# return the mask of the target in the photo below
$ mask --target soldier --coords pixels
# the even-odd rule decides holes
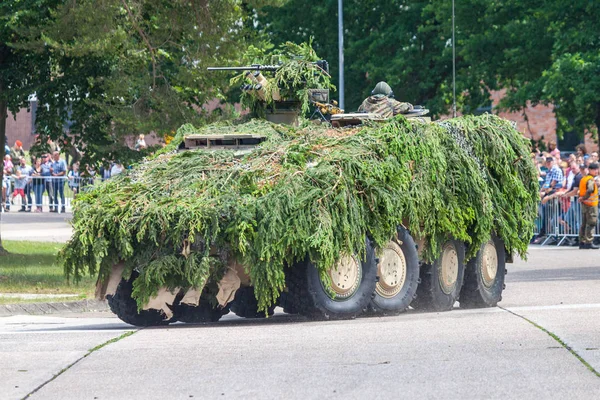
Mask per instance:
[[[597,163],[593,163],[588,166],[589,173],[581,180],[579,188],[579,202],[582,203],[582,220],[579,235],[579,249],[599,249],[599,247],[593,244],[593,232],[597,224],[598,212],[598,187],[594,179],[598,174],[598,169],[599,167]]]
[[[393,92],[391,88],[387,83],[382,81],[377,84],[371,94],[371,96],[364,100],[358,110],[359,112],[374,113],[378,114],[385,118],[389,118],[399,114],[406,113],[412,110],[413,108],[412,104],[398,101],[393,98]]]

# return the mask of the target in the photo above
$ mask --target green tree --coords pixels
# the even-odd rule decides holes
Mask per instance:
[[[0,149],[3,160],[6,140],[6,121],[10,114],[15,114],[22,108],[29,106],[29,96],[35,92],[37,88],[49,79],[50,53],[42,48],[40,52],[30,52],[21,50],[17,47],[27,39],[19,33],[26,27],[44,23],[49,17],[49,9],[56,2],[41,0],[16,0],[0,2]],[[5,253],[0,236],[0,254]],[[3,177],[3,168],[0,172],[0,182]]]
[[[83,0],[78,2],[64,2],[56,8],[51,21],[30,31],[30,50],[47,47],[55,57],[53,79],[38,90],[38,95],[48,100],[50,105],[39,113],[40,133],[52,137],[63,136],[62,128],[65,121],[70,121],[70,135],[63,138],[86,148],[86,155],[99,159],[132,156],[123,153],[125,137],[139,133],[155,132],[160,135],[171,132],[184,123],[203,124],[211,115],[202,107],[210,100],[221,97],[221,89],[227,85],[227,76],[207,73],[205,68],[210,65],[228,63],[238,58],[251,35],[242,23],[244,6],[247,12],[255,6],[277,3],[273,1],[242,2],[234,0],[201,1],[127,0]],[[70,96],[62,95],[66,90]]]
[[[577,0],[566,6],[562,1],[532,0],[525,2],[518,0],[464,0],[456,3],[457,90],[459,110],[469,113],[490,103],[490,91],[506,88],[507,93],[500,106],[513,111],[523,109],[529,103],[554,104],[559,123],[559,135],[576,128],[579,133],[600,125],[600,80],[598,72],[600,61],[600,3],[583,0]],[[436,115],[448,113],[452,98],[451,0],[409,0],[345,0],[344,5],[346,81],[346,108],[354,111],[378,80],[386,80],[393,87],[397,98],[426,106]],[[299,42],[314,35],[316,51],[331,62],[333,79],[337,86],[337,0],[328,0],[305,7],[301,0],[290,0],[284,7],[262,9],[257,16],[258,25],[276,45],[287,40]]]
[[[344,5],[346,110],[356,110],[378,81],[385,80],[391,85],[398,99],[428,106],[435,116],[446,112],[451,101],[451,74],[452,70],[451,31],[445,23],[451,16],[449,7],[446,15],[432,7],[432,1],[383,0],[345,0]],[[298,0],[291,0],[282,7],[264,9],[258,15],[258,25],[275,44],[287,41],[304,41],[313,35],[315,51],[330,62],[334,84],[338,85],[337,1],[329,0],[306,7]],[[481,102],[473,96],[474,102]],[[476,88],[481,84],[476,81]]]

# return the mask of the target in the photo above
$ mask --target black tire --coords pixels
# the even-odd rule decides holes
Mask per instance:
[[[420,274],[421,281],[416,293],[416,297],[411,306],[418,310],[442,312],[452,310],[455,302],[459,300],[464,279],[465,269],[464,261],[465,255],[465,248],[464,243],[454,240],[448,240],[442,246],[442,253],[432,264],[422,263]],[[451,254],[451,252],[456,252],[456,258],[451,262],[458,264],[453,266],[457,271],[452,271],[449,276],[443,273],[442,268],[445,261],[444,258]],[[448,279],[443,279],[445,275]],[[447,249],[449,253],[445,253]]]
[[[122,321],[132,325],[142,327],[168,325],[170,320],[166,319],[163,313],[158,310],[143,310],[138,313],[136,301],[132,298],[133,282],[137,275],[133,273],[129,280],[122,279],[119,284],[114,295],[107,295],[107,302],[112,312]]]
[[[179,321],[187,323],[198,323],[217,322],[221,317],[229,312],[229,308],[226,306],[225,308],[213,307],[207,300],[201,300],[199,306],[194,306],[186,304],[178,304],[175,308],[175,314],[173,319]]]
[[[460,303],[461,308],[473,308],[494,307],[501,301],[506,271],[506,258],[504,242],[501,239],[494,235],[488,242],[484,243],[476,254],[476,256],[467,263],[465,277],[465,281],[461,292]],[[486,267],[484,257],[488,244],[494,248],[488,248],[488,251],[495,251],[497,263],[496,272],[492,279],[491,274],[484,270]]]
[[[332,298],[323,286],[317,268],[307,259],[292,266],[287,272],[286,276],[287,286],[286,301],[292,310],[310,318],[319,319],[351,319],[366,311],[372,297],[377,280],[377,265],[373,248],[369,240],[367,242],[365,259],[358,262],[359,272],[355,290],[346,298]]]
[[[279,303],[278,305],[282,308],[284,313],[291,314],[298,314],[299,310],[296,307],[293,296],[289,295],[289,289],[290,281],[291,280],[287,279],[287,275],[291,273],[291,272],[286,273],[286,282],[288,287],[280,294]]]
[[[240,287],[236,292],[234,300],[231,304],[230,310],[239,317],[248,318],[264,318],[268,316],[272,316],[274,314],[275,304],[268,308],[268,313],[258,311],[258,300],[256,299],[253,287]]]
[[[419,276],[419,262],[417,249],[414,240],[406,228],[399,226],[397,232],[398,240],[388,244],[388,246],[379,257],[378,270],[379,279],[376,285],[374,296],[371,301],[370,308],[373,312],[384,314],[397,314],[405,311],[414,299],[420,279]],[[394,260],[402,262],[404,267],[400,266],[400,270],[393,272],[389,269],[385,270],[383,263],[395,262]],[[395,255],[399,249],[402,254],[403,260],[398,260]],[[389,253],[392,257],[385,257]],[[399,272],[402,276],[397,276]]]

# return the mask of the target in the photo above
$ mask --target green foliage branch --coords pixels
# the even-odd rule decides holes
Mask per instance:
[[[241,125],[222,124],[202,128],[201,133],[262,133],[268,138],[261,146],[241,157],[231,152],[165,152],[91,191],[80,195],[76,201],[73,223],[74,235],[61,253],[67,276],[78,279],[85,273],[107,276],[115,262],[126,261],[126,275],[135,269],[141,274],[134,284],[134,296],[141,306],[162,286],[188,288],[216,282],[232,258],[242,263],[251,277],[260,306],[264,310],[276,301],[284,287],[286,270],[307,256],[316,263],[323,279],[343,254],[363,254],[365,236],[371,237],[379,247],[392,238],[398,225],[405,224],[414,236],[426,238],[425,258],[431,260],[439,254],[441,242],[449,237],[464,241],[469,245],[469,258],[494,232],[504,239],[507,250],[525,256],[537,210],[537,175],[529,154],[529,143],[506,121],[491,115],[464,117],[439,123],[425,124],[399,117],[386,123],[342,130],[310,125],[298,128],[280,126],[257,120]],[[178,131],[177,139],[198,130],[186,124]]]
[[[312,40],[299,44],[285,42],[275,49],[270,46],[259,48],[251,45],[244,56],[244,62],[250,64],[277,65],[281,66],[274,72],[262,71],[263,75],[267,75],[268,83],[264,88],[265,96],[264,100],[254,91],[243,91],[241,97],[242,104],[251,110],[255,116],[264,116],[266,109],[275,109],[278,103],[274,99],[274,93],[277,92],[285,102],[293,104],[305,114],[310,110],[309,90],[314,89],[336,89],[331,83],[331,75],[314,63],[320,60],[313,48],[312,49]],[[232,86],[250,83],[247,77],[247,70],[231,79]]]

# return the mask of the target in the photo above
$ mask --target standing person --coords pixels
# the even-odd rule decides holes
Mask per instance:
[[[123,172],[123,165],[118,161],[116,161],[113,165],[110,171],[110,177],[113,177]]]
[[[146,141],[145,143],[145,138],[144,134],[140,134],[137,139],[134,147],[136,151],[140,151],[141,150],[147,148]]]
[[[559,162],[561,158],[560,155],[560,151],[557,147],[557,143],[554,141],[550,141],[548,145],[548,149],[551,156],[553,157]]]
[[[547,215],[549,204],[544,199],[545,197],[549,197],[555,194],[558,190],[562,188],[564,183],[564,175],[562,170],[557,166],[553,157],[547,157],[545,165],[547,169],[546,177],[540,192],[540,198],[541,202],[539,208],[539,215],[541,219],[541,224],[538,237],[534,243],[537,244],[547,235],[548,221]]]
[[[20,170],[16,169],[14,174],[11,176],[14,180],[14,191],[12,195],[12,200],[14,204],[16,196],[20,196],[22,205],[24,205],[26,201],[24,190],[27,183],[28,177],[22,175]],[[23,206],[20,211],[26,211]]]
[[[577,157],[582,157],[584,162],[585,161],[590,157],[587,154],[587,152],[585,144],[582,143],[582,144],[577,145],[575,148]]]
[[[11,176],[14,171],[14,166],[11,160],[11,156],[7,153],[4,157],[3,164],[3,171],[2,194],[2,210],[10,211],[10,203],[9,198],[11,191]]]
[[[89,185],[93,185],[94,184],[94,180],[96,173],[96,171],[93,165],[91,167],[89,164],[85,164],[85,167],[81,172],[80,191],[86,191],[85,187]]]
[[[30,212],[32,207],[32,198],[31,194],[32,190],[32,181],[31,177],[33,172],[33,168],[27,165],[26,166],[26,161],[25,157],[21,157],[19,161],[19,165],[18,170],[20,170],[22,176],[27,177],[27,181],[24,189],[24,193],[27,199],[27,203],[23,202],[20,212],[26,211]]]
[[[110,178],[111,176],[111,165],[105,161],[103,161],[103,163],[100,168],[100,172],[101,180],[104,181]]]
[[[44,185],[44,178],[42,178],[42,160],[40,156],[35,159],[34,165],[32,169],[32,185],[35,196],[35,207],[34,212],[42,212],[43,197]]]
[[[579,195],[579,189],[580,183],[583,178],[581,167],[575,162],[571,162],[570,175],[567,179],[567,191],[561,194],[560,196],[569,202],[569,207],[566,213],[560,218],[559,222],[564,228],[564,232],[568,234],[575,234],[579,232],[579,217],[581,214],[580,203],[574,198]]]
[[[596,227],[598,216],[598,186],[596,183],[594,178],[598,175],[598,163],[593,163],[588,166],[589,173],[581,180],[579,188],[579,202],[581,203],[582,215],[582,220],[579,235],[579,249],[598,249],[600,248],[592,243],[593,239],[593,232]]]
[[[73,192],[73,198],[75,198],[79,192],[80,185],[81,179],[81,175],[79,171],[79,162],[75,162],[72,166],[72,170],[69,171],[67,176],[69,189],[70,188]]]
[[[59,212],[59,208],[58,197],[61,196],[61,208],[60,212],[64,214],[65,210],[64,180],[66,175],[67,169],[66,162],[60,158],[60,154],[57,150],[52,154],[51,171],[53,179],[54,199],[54,210],[51,212]]]
[[[554,193],[558,189],[563,188],[564,179],[564,175],[562,170],[555,162],[554,157],[546,157],[546,166],[547,170],[546,177],[544,183],[542,187],[542,191],[545,195],[549,195]]]
[[[14,160],[17,160],[25,157],[25,152],[22,146],[22,142],[20,140],[16,140],[14,146],[11,150],[11,155]]]
[[[48,195],[49,201],[49,210],[52,211],[54,202],[54,193],[50,158],[49,153],[42,156],[43,160],[41,164],[41,169],[42,171],[41,176],[44,177],[44,188]]]

